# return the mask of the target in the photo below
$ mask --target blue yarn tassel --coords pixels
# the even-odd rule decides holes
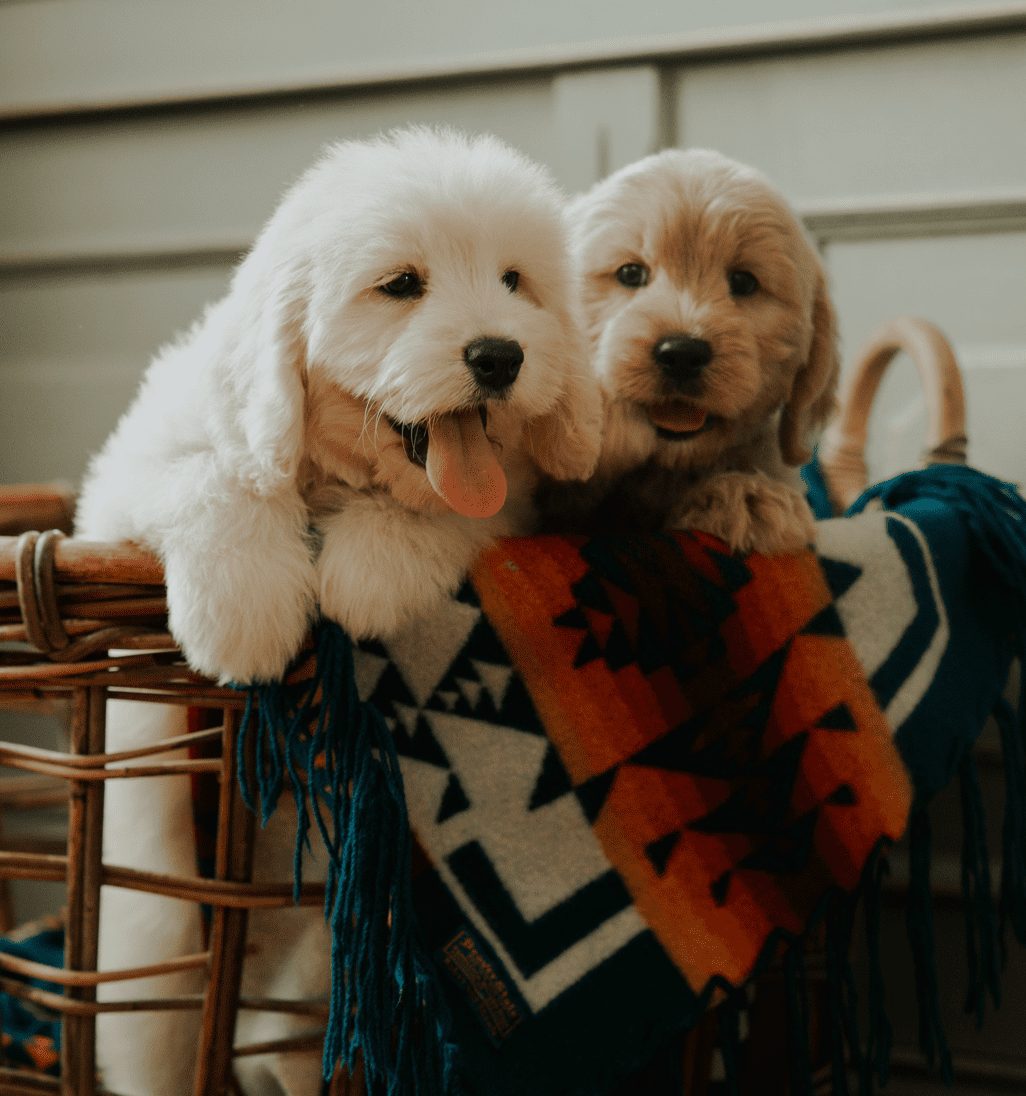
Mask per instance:
[[[937,465],[926,469],[901,475],[877,485],[864,492],[847,511],[848,516],[860,513],[871,499],[879,498],[885,509],[893,509],[920,499],[931,499],[946,504],[963,517],[977,545],[998,577],[1018,600],[1020,609],[1026,608],[1026,502],[1013,484],[1003,482],[967,466],[955,465]]]
[[[885,986],[880,956],[880,924],[882,908],[882,885],[884,876],[889,875],[889,864],[881,848],[868,861],[865,876],[864,904],[869,971],[868,1003],[869,1007],[869,1033],[862,1077],[862,1090],[867,1093],[871,1092],[874,1066],[882,1088],[888,1084],[891,1048],[893,1040],[892,1030],[885,1008]]]
[[[246,734],[257,733],[257,781],[263,822],[273,813],[288,773],[296,802],[298,817],[295,856],[295,895],[302,889],[301,854],[315,824],[329,853],[325,913],[332,930],[330,1011],[323,1056],[324,1075],[329,1078],[339,1060],[351,1070],[359,1049],[370,1081],[390,1096],[458,1096],[460,1086],[447,1006],[417,934],[410,874],[412,841],[399,762],[389,730],[377,708],[360,700],[355,682],[351,641],[342,629],[329,621],[315,627],[316,667],[313,678],[301,683],[250,687],[240,735],[240,758]],[[254,802],[246,773],[240,766],[239,777],[243,798],[252,809]]]
[[[977,1028],[982,1027],[985,1011],[986,993],[988,986],[996,1008],[1000,1003],[1000,982],[999,978],[996,918],[992,894],[983,800],[976,765],[971,752],[965,751],[959,766],[964,835],[961,863],[961,873],[969,978],[965,1012],[976,1014]]]
[[[1015,938],[1021,945],[1026,946],[1026,760],[1024,756],[1026,740],[1026,698],[1020,698],[1018,719],[1007,701],[1000,697],[994,712],[1000,735],[1006,784],[1005,810],[1002,832],[1002,870],[1000,886],[999,927],[1002,967],[1006,960],[1006,926],[1010,921]],[[1021,677],[1026,683],[1026,674]]]
[[[1022,758],[1026,749],[1026,703],[1021,698],[1019,734],[1006,703],[1000,700],[995,710],[1005,759],[1007,796],[1002,838],[1003,854],[999,924],[995,924],[982,801],[974,761],[968,751],[959,763],[965,832],[962,863],[962,877],[970,977],[966,1007],[982,1021],[988,987],[996,1004],[999,998],[998,956],[1005,961],[1004,927],[1010,920],[1017,939],[1026,946],[1026,767]],[[848,515],[860,513],[871,499],[878,498],[887,510],[924,498],[944,503],[962,517],[978,549],[1013,601],[1021,622],[1026,612],[1026,502],[1013,484],[1004,483],[974,469],[958,465],[940,465],[899,476],[867,490],[847,511]],[[931,1063],[937,1043],[942,1077],[951,1084],[951,1061],[941,1028],[934,957],[933,916],[929,890],[930,829],[925,804],[917,804],[912,815],[911,880],[907,922],[915,963],[920,1012],[920,1045]],[[1026,647],[1023,635],[1019,637],[1020,662]]]
[[[913,958],[919,1015],[919,1046],[929,1065],[934,1066],[935,1054],[939,1056],[941,1078],[949,1085],[953,1083],[953,1065],[941,1022],[936,967],[933,908],[930,886],[931,826],[928,810],[925,804],[918,800],[913,805],[910,820],[910,875],[908,903],[906,909],[906,927]]]
[[[799,470],[806,487],[806,499],[817,520],[825,520],[835,517],[831,504],[827,487],[815,454],[813,459]]]
[[[738,1061],[740,1050],[740,1011],[733,993],[729,993],[726,1000],[718,1007],[718,1041],[724,1065],[725,1081],[728,1096],[739,1096],[739,1065]]]
[[[890,872],[883,845],[876,848],[864,867],[858,889],[850,894],[837,894],[826,913],[826,969],[828,985],[828,1021],[831,1055],[833,1096],[848,1096],[848,1082],[843,1043],[847,1041],[851,1062],[859,1079],[859,1096],[872,1096],[874,1070],[882,1087],[888,1083],[892,1037],[892,1030],[885,1008],[885,990],[880,954],[880,925],[882,905],[882,880]],[[850,952],[856,915],[860,904],[864,908],[869,969],[868,1005],[869,1009],[869,1034],[866,1049],[862,1051],[858,1020],[858,999]],[[795,1012],[800,993],[804,995],[804,964],[797,958],[793,973],[785,972],[788,983],[789,1011]],[[811,1076],[795,1078],[792,1073],[792,1087],[795,1092],[811,1092]],[[796,1045],[791,1048],[791,1062],[810,1061],[807,1043],[803,1049]],[[808,1022],[808,1006],[806,1002],[803,1007],[806,1026]],[[795,979],[801,979],[801,989],[792,985]],[[788,1029],[795,1028],[797,1020],[791,1020]]]
[[[849,896],[838,894],[832,900],[827,912],[825,942],[825,960],[828,991],[828,1005],[827,1028],[830,1042],[832,1085],[833,1096],[849,1096],[848,1072],[844,1051],[844,1044],[847,1037],[853,1064],[861,1070],[861,1050],[858,1032],[854,988],[854,979],[849,958],[851,939],[851,900]]]

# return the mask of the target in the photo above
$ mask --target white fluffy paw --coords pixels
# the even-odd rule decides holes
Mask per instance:
[[[701,530],[721,539],[734,551],[744,554],[753,551],[768,555],[799,552],[813,541],[815,533],[814,517],[804,497],[796,490],[762,473],[725,472],[717,474],[689,491],[672,523],[675,528]]]
[[[407,623],[434,610],[459,587],[478,552],[488,539],[486,523],[451,515],[417,514],[386,501],[371,497],[358,499],[322,521],[323,546],[317,563],[321,613],[342,625],[353,638],[386,637],[395,634]]]
[[[217,555],[212,553],[168,554],[165,561],[170,627],[191,667],[224,683],[244,684],[279,680],[304,641],[315,607],[315,572],[304,547],[290,558],[236,550]]]

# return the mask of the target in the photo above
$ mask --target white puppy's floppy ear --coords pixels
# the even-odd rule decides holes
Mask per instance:
[[[554,407],[546,414],[528,423],[525,429],[525,447],[543,472],[558,480],[584,480],[591,476],[597,464],[600,450],[602,422],[602,400],[598,383],[589,367],[582,338],[575,333],[572,339],[568,339],[563,364],[563,387]]]
[[[295,476],[303,446],[306,356],[306,339],[303,331],[306,295],[298,278],[275,277],[259,277],[255,283],[241,276],[231,295],[242,302],[228,322],[236,327],[236,340],[230,352],[232,380],[242,398],[238,421],[243,436],[244,446],[239,472],[259,494],[269,494]]]
[[[807,439],[829,421],[836,409],[836,393],[840,369],[836,319],[827,288],[826,279],[821,269],[817,271],[812,314],[812,337],[807,360],[796,375],[790,396],[783,409],[779,432],[781,452],[785,463],[798,467],[811,459],[812,453]]]

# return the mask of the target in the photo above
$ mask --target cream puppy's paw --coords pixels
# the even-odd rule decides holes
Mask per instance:
[[[429,613],[459,588],[480,549],[488,542],[493,531],[491,522],[448,515],[416,514],[380,497],[364,496],[353,500],[340,512],[320,520],[318,527],[324,538],[317,566],[322,614],[342,625],[354,639],[392,635],[412,620]]]
[[[701,530],[722,539],[733,551],[744,554],[753,551],[768,555],[798,552],[813,542],[815,534],[814,517],[807,503],[797,490],[783,484],[760,471],[750,473],[726,472],[713,475],[687,492],[671,522],[672,528]]]

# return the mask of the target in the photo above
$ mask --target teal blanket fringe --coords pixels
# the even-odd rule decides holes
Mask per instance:
[[[332,928],[330,1013],[323,1057],[324,1076],[329,1078],[339,1060],[350,1069],[361,1050],[369,1081],[391,1096],[458,1096],[460,1089],[446,1003],[418,938],[411,889],[411,835],[400,768],[391,734],[376,707],[360,700],[354,678],[352,644],[344,630],[324,620],[313,631],[318,656],[314,678],[296,685],[251,686],[239,738],[239,782],[248,806],[256,807],[243,761],[246,736],[256,734],[256,770],[262,820],[266,822],[274,810],[288,774],[298,813],[295,859],[295,895],[302,887],[301,854],[315,823],[329,855],[325,915]],[[317,775],[317,779],[301,780],[300,771]]]
[[[982,1026],[988,990],[995,1006],[1000,1003],[1000,972],[1006,962],[1006,928],[1010,923],[1017,942],[1026,947],[1026,698],[1020,695],[1017,714],[1002,696],[992,710],[1000,732],[1006,782],[1005,816],[1002,831],[1002,863],[998,909],[994,906],[983,801],[972,746],[982,726],[955,736],[963,746],[958,768],[963,816],[962,883],[969,979],[965,1008]],[[925,500],[941,503],[962,518],[984,565],[998,581],[1013,604],[1018,625],[1016,650],[1021,666],[1026,660],[1026,503],[1015,487],[966,466],[939,465],[891,479],[864,492],[845,515],[857,515],[875,498],[887,511]],[[920,1026],[920,1047],[931,1067],[939,1056],[940,1075],[949,1085],[953,1080],[952,1061],[941,1024],[934,945],[934,927],[929,875],[931,832],[926,802],[916,800],[910,821],[910,886],[906,920],[915,969]]]

